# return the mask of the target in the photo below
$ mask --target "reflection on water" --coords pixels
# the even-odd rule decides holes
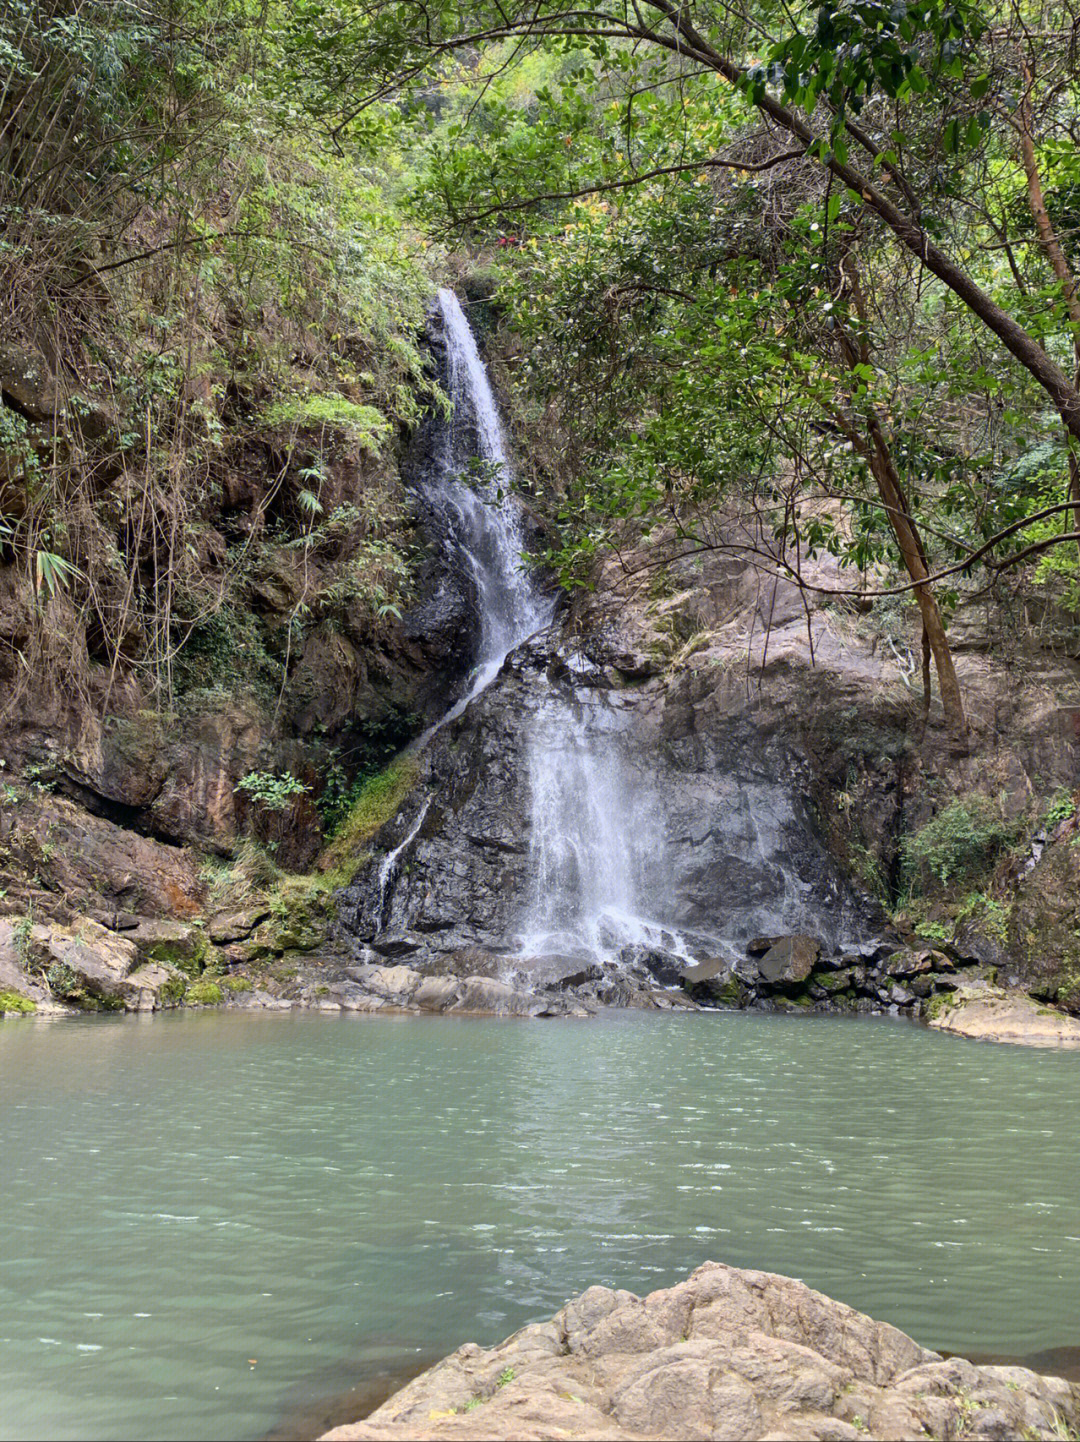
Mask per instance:
[[[232,1012],[0,1026],[3,1107],[0,1272],[0,1437],[253,1438],[290,1426],[309,1401],[374,1384],[468,1340],[490,1343],[594,1281],[643,1290],[670,1283],[706,1258],[789,1273],[905,1329],[930,1346],[1015,1356],[1070,1344],[1080,1333],[1076,1286],[1080,1233],[1074,1122],[1080,1097],[1076,1056],[968,1043],[896,1023],[739,1015],[615,1015],[587,1023],[253,1015]]]

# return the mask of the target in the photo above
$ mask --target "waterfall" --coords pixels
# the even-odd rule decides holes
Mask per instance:
[[[664,904],[657,892],[665,876],[665,817],[647,779],[632,772],[620,744],[620,714],[599,689],[582,688],[575,698],[553,685],[530,716],[525,717],[532,810],[529,849],[532,892],[519,898],[520,957],[570,953],[611,962],[628,959],[626,948],[657,950],[688,957],[677,929],[649,917]],[[432,317],[445,348],[444,382],[453,410],[439,429],[430,463],[419,485],[442,530],[452,558],[475,595],[477,618],[475,666],[463,696],[415,743],[422,748],[493,682],[510,651],[552,622],[555,607],[523,562],[522,510],[510,494],[512,474],[492,385],[460,303],[450,290],[440,290]],[[403,856],[418,838],[431,801],[426,799],[399,845],[384,858],[378,874],[377,926],[387,926]]]
[[[446,353],[444,382],[452,412],[441,427],[432,469],[419,484],[432,511],[440,517],[452,555],[475,592],[479,631],[474,668],[464,693],[414,744],[421,751],[441,729],[458,717],[495,680],[509,652],[552,621],[555,605],[535,584],[523,560],[525,548],[520,509],[510,494],[512,474],[493,390],[473,334],[457,297],[447,288],[438,291],[434,314],[441,326]],[[376,918],[379,929],[385,927],[402,858],[417,837],[430,805],[429,796],[401,843],[385,857],[379,869]]]
[[[532,821],[529,853],[535,879],[522,942],[522,955],[581,954],[611,963],[629,959],[627,951],[658,951],[690,960],[686,945],[677,928],[652,916],[663,909],[662,889],[668,876],[665,810],[648,777],[637,774],[621,747],[621,715],[602,692],[592,691],[574,699],[553,692],[531,719],[528,750]]]
[[[443,427],[435,474],[423,482],[428,503],[442,515],[452,549],[475,591],[479,624],[475,671],[466,693],[439,726],[460,714],[494,679],[510,651],[552,620],[553,604],[534,583],[522,559],[525,548],[520,509],[509,496],[512,474],[490,379],[461,306],[453,292],[443,289],[438,292],[437,305],[446,346],[446,387],[452,406],[451,420]]]

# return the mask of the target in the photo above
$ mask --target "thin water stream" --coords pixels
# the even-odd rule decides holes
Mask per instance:
[[[671,1283],[707,1257],[795,1275],[942,1348],[1017,1356],[1080,1342],[1080,1210],[1075,1135],[1080,1069],[1068,1054],[974,1045],[899,1023],[734,1014],[671,1016],[613,1013],[584,1024],[198,1012],[0,1026],[3,1154],[0,1256],[0,1436],[7,1438],[259,1438],[319,1399],[444,1353],[467,1339],[490,1344],[594,1281],[644,1290]]]

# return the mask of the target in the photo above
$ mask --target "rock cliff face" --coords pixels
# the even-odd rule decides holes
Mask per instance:
[[[315,624],[293,625],[306,595],[334,596],[356,538],[296,545],[297,514],[273,514],[278,453],[272,432],[231,440],[197,536],[203,582],[230,578],[228,625],[215,619],[189,637],[191,664],[175,711],[147,709],[130,656],[97,654],[91,614],[69,615],[65,592],[51,597],[48,629],[74,644],[79,661],[64,685],[25,686],[17,656],[41,621],[41,605],[6,553],[0,560],[0,912],[40,924],[209,920],[213,968],[237,971],[241,985],[307,1002],[552,1014],[610,1004],[805,1007],[926,1013],[971,973],[1080,1010],[1076,810],[1039,830],[1039,807],[1080,793],[1080,668],[1072,659],[1002,638],[1000,614],[962,607],[952,627],[973,730],[968,755],[954,755],[934,713],[921,717],[903,631],[770,579],[731,553],[606,565],[593,592],[561,608],[552,628],[510,652],[499,677],[408,763],[418,778],[396,815],[373,836],[365,830],[342,874],[366,856],[341,901],[333,954],[324,951],[332,875],[314,799],[339,761],[388,756],[459,697],[479,649],[479,590],[425,481],[438,472],[443,438],[433,419],[389,466],[343,443],[332,452],[324,507],[358,510],[390,497],[418,557],[409,605],[374,627],[369,603],[342,594]],[[905,839],[965,796],[984,799],[1014,847],[974,883],[954,883],[905,920]],[[205,856],[229,857],[246,834],[268,847],[278,868],[311,874],[319,915],[280,917],[264,888],[210,902]],[[248,771],[289,772],[310,788],[280,813],[260,809],[235,788]],[[264,918],[241,935],[216,938],[214,912],[254,908]],[[446,333],[432,323],[429,346],[444,369]],[[123,474],[106,466],[101,517]],[[105,425],[92,442],[103,457],[116,440]],[[57,402],[39,365],[40,409]],[[269,656],[277,667],[272,694],[258,677]],[[31,383],[21,361],[0,388]],[[810,580],[843,582],[822,560]]]
[[[747,943],[761,935],[809,934],[813,954],[857,962],[881,950],[884,919],[879,907],[847,881],[823,840],[807,796],[811,787],[805,761],[776,734],[757,729],[744,715],[725,718],[708,731],[690,732],[677,720],[680,702],[658,676],[627,677],[611,659],[589,658],[551,633],[512,654],[496,683],[432,741],[420,782],[407,804],[377,839],[377,855],[341,900],[341,931],[367,948],[367,960],[400,959],[427,975],[488,975],[528,988],[570,990],[580,999],[622,1002],[702,974],[691,962],[723,960],[728,1002],[755,995],[755,982],[805,982],[813,963],[797,975],[784,963],[771,978],[746,959]],[[591,930],[549,939],[541,923],[558,900],[544,891],[568,883],[548,865],[546,828],[564,826],[580,852],[622,849],[624,869],[641,862],[634,892],[635,921],[621,928],[618,911],[600,917]],[[628,796],[611,797],[609,775],[601,775],[599,801],[585,794],[559,798],[554,817],[545,814],[535,760],[538,731],[547,742],[581,726],[590,747],[590,729],[602,730],[611,750],[590,763],[607,772],[618,766]],[[572,883],[587,891],[580,872],[596,865],[599,886],[617,894],[625,879],[591,854],[574,855]],[[598,830],[578,835],[564,809],[575,804],[618,807]],[[743,983],[729,969],[741,963],[746,975]],[[403,847],[388,871],[388,855]],[[555,765],[571,764],[557,751]]]
[[[1080,748],[1066,700],[1077,688],[1076,666],[1062,660],[1021,686],[979,651],[960,654],[974,718],[971,753],[956,757],[932,721],[927,727],[895,661],[854,615],[803,602],[791,586],[762,597],[750,568],[713,560],[687,576],[673,597],[619,601],[617,578],[557,628],[510,655],[498,681],[432,741],[420,782],[403,809],[375,839],[375,857],[342,899],[342,939],[358,941],[361,962],[404,961],[419,976],[486,977],[549,996],[643,1004],[674,985],[702,1004],[927,1012],[970,974],[1069,1000],[1073,890],[1039,883],[1080,853],[1058,839],[1020,880],[1011,937],[987,938],[985,919],[931,927],[932,942],[889,928],[876,895],[902,890],[901,842],[956,793],[990,797],[1007,814],[1022,815],[1055,787],[1076,785]],[[530,751],[553,715],[556,728],[607,731],[641,806],[625,808],[624,828],[643,834],[653,862],[640,909],[670,927],[602,963],[575,946],[537,947],[532,936],[546,878]],[[677,633],[698,638],[689,654],[663,643],[674,615]],[[762,962],[774,940],[805,953]],[[677,930],[689,944],[695,968],[672,942]],[[1066,941],[1050,946],[1055,925]]]
[[[553,638],[543,638],[513,655],[498,682],[434,740],[423,784],[379,841],[389,847],[407,835],[428,794],[433,798],[381,917],[377,917],[379,868],[375,864],[348,893],[342,915],[358,934],[412,932],[430,950],[451,951],[470,946],[511,953],[528,925],[536,890],[536,806],[530,787],[530,747],[537,719],[553,693],[566,711],[554,724],[568,725],[576,714],[598,711],[613,731],[623,762],[632,773],[638,803],[655,814],[648,823],[664,852],[642,904],[650,914],[686,930],[739,943],[764,931],[815,931],[829,948],[863,937],[881,915],[849,886],[822,842],[805,799],[810,782],[803,761],[776,736],[764,734],[740,716],[705,733],[673,735],[671,695],[659,681],[622,682],[617,671],[575,654]]]
[[[1016,1367],[978,1366],[957,1358],[945,1361],[899,1332],[786,1277],[706,1263],[680,1285],[642,1297],[594,1286],[566,1305],[550,1322],[529,1326],[491,1350],[468,1344],[411,1383],[363,1421],[326,1433],[326,1442],[393,1442],[397,1439],[613,1439],[727,1439],[731,1442],[917,1438],[1046,1439],[1070,1435],[1080,1422],[1080,1392],[1073,1384]]]

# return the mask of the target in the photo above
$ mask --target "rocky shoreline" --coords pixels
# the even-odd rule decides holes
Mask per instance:
[[[70,925],[41,922],[22,927],[0,918],[0,1015],[70,1016],[92,1011],[148,1012],[186,1006],[287,1010],[301,1008],[328,1012],[479,1015],[528,1018],[588,1017],[610,1007],[666,1011],[750,1010],[797,1015],[811,1013],[901,1016],[959,1036],[1040,1046],[1080,1046],[1080,1020],[1038,1002],[1021,988],[996,986],[988,969],[930,948],[870,943],[860,954],[829,953],[811,936],[761,938],[748,943],[746,958],[721,958],[690,963],[641,949],[613,964],[559,956],[519,958],[472,948],[449,954],[428,953],[415,938],[391,935],[378,943],[387,956],[366,948],[361,960],[333,953],[287,953],[275,964],[204,967],[211,948],[235,945],[238,933],[255,933],[266,919],[257,907],[212,920],[208,929],[192,923],[113,918],[111,926],[85,917]]]
[[[709,1262],[676,1286],[643,1297],[594,1285],[562,1308],[550,1322],[528,1326],[493,1348],[465,1345],[412,1382],[363,1420],[331,1430],[323,1442],[400,1442],[484,1438],[530,1442],[558,1437],[632,1442],[723,1437],[731,1442],[795,1442],[934,1437],[941,1439],[1058,1439],[1074,1436],[1080,1423],[1080,1386],[1016,1366],[977,1365],[957,1357],[944,1359],[900,1332],[789,1278]]]

